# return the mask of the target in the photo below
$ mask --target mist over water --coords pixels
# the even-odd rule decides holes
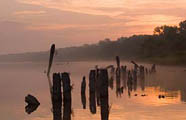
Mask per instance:
[[[165,118],[169,120],[186,120],[186,92],[185,83],[186,73],[184,67],[174,66],[157,66],[157,71],[155,74],[147,75],[146,74],[143,86],[139,81],[137,84],[137,89],[132,91],[129,97],[127,89],[123,89],[123,94],[117,97],[116,92],[116,81],[114,80],[114,86],[113,90],[109,87],[109,106],[111,107],[109,117],[110,120],[154,120],[164,120]],[[10,63],[5,64],[1,63],[0,66],[0,115],[2,120],[11,120],[9,119],[18,120],[53,120],[53,115],[51,109],[52,107],[48,83],[46,74],[44,72],[47,68],[47,64],[43,63]],[[97,107],[97,113],[93,115],[90,113],[89,106],[89,86],[88,88],[89,80],[89,74],[90,70],[95,68],[95,64],[101,67],[105,67],[109,65],[113,65],[116,66],[115,62],[103,61],[105,62],[70,62],[68,63],[64,62],[54,63],[52,68],[51,73],[58,72],[70,72],[71,84],[73,84],[72,95],[72,120],[101,120],[100,107]],[[26,104],[24,101],[24,99],[27,94],[31,94],[35,96],[40,101],[40,105],[36,111],[29,115],[25,112],[25,108]],[[86,76],[86,82],[87,86],[86,91],[86,96],[87,102],[86,108],[84,111],[81,101],[81,82],[84,76]],[[122,61],[120,65],[127,65],[128,69],[132,69],[133,65],[130,63]],[[152,65],[148,64],[144,64],[140,63],[150,69]],[[159,98],[159,95],[164,95],[166,98]],[[109,75],[110,78],[110,71],[108,71]],[[123,84],[121,81],[121,87]]]

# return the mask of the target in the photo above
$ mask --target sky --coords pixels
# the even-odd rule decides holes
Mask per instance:
[[[156,26],[167,25],[178,25],[179,22],[186,19],[186,13],[185,15],[186,7],[186,0],[0,0],[0,54],[4,54],[17,53],[39,51],[44,51],[49,49],[51,44],[55,43],[57,48],[60,48],[73,46],[77,46],[85,44],[91,44],[96,43],[101,40],[108,38],[115,40],[120,37],[130,36],[136,34],[152,34],[153,30]]]

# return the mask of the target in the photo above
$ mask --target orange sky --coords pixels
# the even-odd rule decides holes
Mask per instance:
[[[0,7],[1,8],[0,15],[0,54],[9,53],[13,53],[33,51],[40,51],[47,50],[51,43],[56,43],[57,47],[75,46],[80,45],[87,43],[95,43],[106,38],[110,38],[114,40],[122,36],[129,36],[135,34],[152,34],[154,27],[165,24],[170,25],[177,25],[180,21],[185,20],[186,16],[184,12],[186,9],[186,0],[0,0]]]

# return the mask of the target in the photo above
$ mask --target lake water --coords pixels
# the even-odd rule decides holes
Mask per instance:
[[[116,89],[115,84],[113,90],[109,88],[109,100],[110,110],[109,119],[112,120],[176,120],[185,120],[186,118],[186,75],[185,68],[176,66],[157,66],[157,73],[145,76],[144,86],[144,90],[142,90],[142,86],[138,85],[136,91],[132,91],[130,96],[128,96],[128,90],[125,88],[122,95],[118,97],[116,95]],[[48,83],[46,74],[44,72],[47,68],[47,64],[43,63],[7,63],[5,64],[1,63],[0,66],[0,120],[53,120],[53,114],[51,110],[52,107]],[[52,72],[70,72],[71,83],[73,84],[72,97],[72,120],[101,120],[100,107],[97,107],[97,114],[91,114],[89,108],[89,96],[88,79],[89,71],[97,65],[101,67],[105,67],[108,65],[112,64],[116,66],[115,61],[111,62],[82,62],[60,63],[54,63],[52,67]],[[40,101],[41,105],[33,113],[28,115],[25,111],[26,102],[24,102],[25,96],[28,94],[34,95]],[[83,109],[81,102],[81,83],[83,76],[86,76],[87,87],[86,91],[87,105],[86,110]],[[127,65],[130,70],[134,66],[130,63],[122,62],[121,65]],[[142,64],[146,67],[150,68],[151,65],[147,64]],[[160,99],[158,95],[163,95],[166,97]]]

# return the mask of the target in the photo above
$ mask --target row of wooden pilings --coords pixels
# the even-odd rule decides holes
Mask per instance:
[[[109,101],[108,84],[108,74],[107,69],[99,69],[95,70],[91,70],[89,76],[89,108],[91,113],[94,114],[96,113],[96,110],[97,106],[100,106],[101,110],[101,120],[108,120],[109,118]]]
[[[108,74],[107,69],[99,69],[95,70],[90,70],[89,79],[89,107],[90,111],[92,114],[96,114],[97,105],[98,106],[100,106],[101,112],[101,120],[108,120],[109,118],[109,105],[108,82]],[[72,100],[71,95],[71,88],[70,77],[68,73],[54,73],[53,76],[52,98],[52,100],[53,120],[71,120],[71,104]],[[84,110],[85,108],[86,110],[86,81],[84,76],[83,79],[81,86],[81,98]],[[63,113],[62,110],[62,102],[63,104]],[[62,92],[62,90],[63,91],[63,95]]]
[[[52,104],[53,108],[52,106],[53,114],[53,120],[71,120],[71,100],[72,102],[71,97],[71,88],[70,77],[68,73],[54,73],[53,75],[53,79],[52,96]],[[62,102],[63,104],[63,118],[62,115]],[[63,86],[63,100],[62,97],[62,89],[61,89]]]

